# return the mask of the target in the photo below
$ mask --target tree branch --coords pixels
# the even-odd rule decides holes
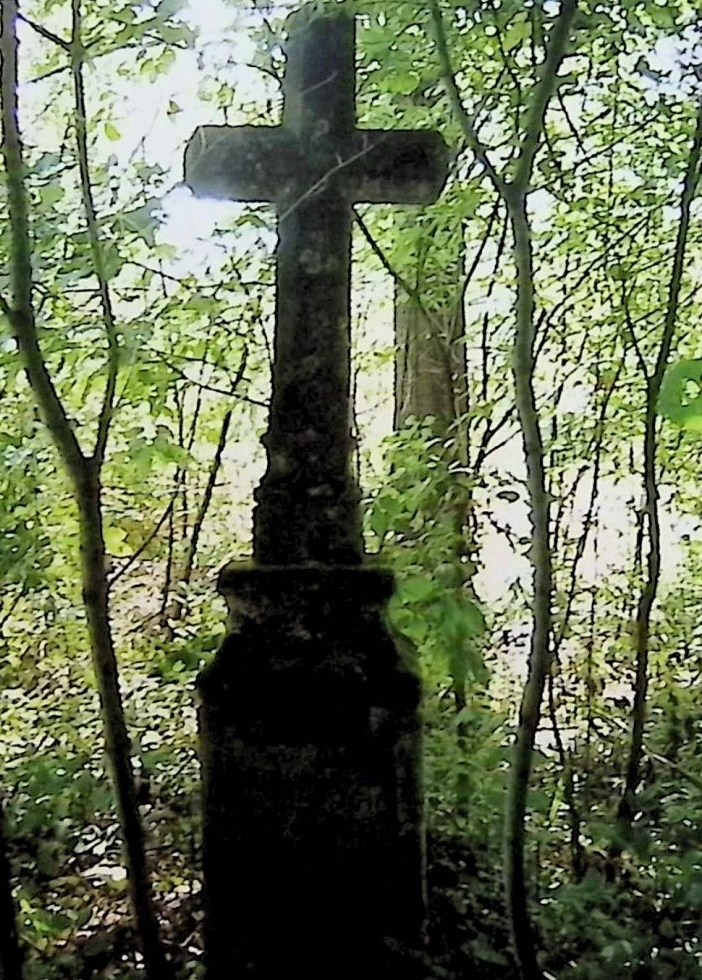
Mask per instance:
[[[462,306],[464,304],[468,289],[478,268],[488,242],[491,236],[494,223],[499,213],[500,203],[500,198],[496,196],[486,229],[474,256],[470,266],[464,275],[459,302]],[[491,291],[494,284],[494,280],[504,249],[506,221],[503,226],[503,232],[499,240],[493,274],[488,290]]]
[[[18,120],[18,77],[17,0],[2,0],[2,33],[0,37],[2,113],[2,156],[5,168],[11,245],[10,253],[11,305],[4,299],[1,307],[7,317],[42,418],[66,466],[74,480],[81,480],[84,458],[70,421],[49,373],[40,348],[33,300],[34,284],[31,259],[32,248],[22,140]]]
[[[478,136],[474,117],[469,114],[464,105],[459,91],[452,63],[438,0],[429,0],[429,5],[440,64],[440,75],[456,119],[460,126],[466,143],[483,167],[500,196],[504,196],[505,186],[503,179],[498,173],[489,156],[487,149]]]
[[[107,361],[107,375],[102,405],[98,418],[98,428],[94,451],[94,458],[99,468],[104,458],[110,424],[113,416],[120,357],[118,335],[106,270],[91,180],[87,141],[87,118],[83,67],[84,51],[81,34],[82,23],[81,0],[72,0],[71,70],[73,81],[75,104],[76,147],[79,166],[81,195],[88,233],[95,274],[98,281],[98,288],[108,348]]]
[[[546,56],[540,78],[528,110],[520,154],[516,162],[513,184],[516,188],[526,191],[530,185],[534,162],[545,126],[545,114],[551,98],[556,91],[558,70],[565,56],[571,28],[577,8],[577,0],[561,0],[561,11],[550,32]]]
[[[425,307],[420,290],[416,288],[395,269],[374,237],[365,222],[356,209],[354,209],[354,219],[372,251],[388,274],[393,280],[405,293],[410,301],[415,304],[417,308],[424,318],[432,327],[435,336],[441,336],[441,325],[436,318]]]
[[[624,285],[622,282],[622,305],[624,313],[624,320],[627,332],[629,336],[633,350],[634,350],[641,373],[647,383],[649,380],[649,373],[647,365],[637,338],[629,306],[629,298]]]
[[[147,549],[152,542],[171,513],[174,507],[176,498],[174,493],[160,518],[146,537],[139,546],[130,556],[127,560],[124,565],[117,569],[110,579],[108,585],[109,589],[112,590],[117,581],[125,575]]]
[[[31,20],[20,12],[17,19],[24,23],[40,36],[46,40],[59,47],[66,52],[70,51],[70,43],[47,29],[40,24]]]

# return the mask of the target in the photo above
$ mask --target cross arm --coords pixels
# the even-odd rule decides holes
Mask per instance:
[[[247,202],[274,202],[301,166],[296,141],[280,127],[234,127],[213,125],[200,127],[195,131],[186,148],[184,162],[185,182],[197,197],[209,197]]]
[[[327,144],[316,151],[282,127],[247,127],[205,126],[197,129],[187,146],[185,154],[185,182],[197,196],[249,202],[277,202],[289,196],[303,174],[309,183],[323,189],[328,175],[337,191],[355,202],[373,203],[423,204],[435,201],[447,180],[449,150],[441,135],[433,131],[397,130],[355,130],[337,150]]]
[[[355,201],[365,203],[427,204],[438,199],[446,181],[448,170],[449,150],[441,134],[434,131],[408,130],[357,130],[354,135],[349,162]]]

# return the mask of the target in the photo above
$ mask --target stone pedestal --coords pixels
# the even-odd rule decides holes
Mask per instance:
[[[219,586],[230,608],[230,633],[200,681],[205,807],[204,854],[207,979],[228,980],[245,976],[265,980],[291,975],[311,980],[418,980],[426,975],[421,956],[424,917],[422,819],[418,786],[420,685],[412,664],[403,661],[384,625],[382,611],[394,588],[391,575],[377,570],[317,566],[255,567],[231,566],[222,573]]]

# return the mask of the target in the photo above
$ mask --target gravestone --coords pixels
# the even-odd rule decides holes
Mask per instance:
[[[393,590],[391,574],[364,566],[358,489],[351,474],[350,349],[349,327],[352,206],[358,202],[424,203],[436,199],[447,176],[447,149],[438,133],[356,129],[354,20],[343,15],[322,16],[302,11],[290,18],[281,127],[202,127],[193,135],[185,154],[186,181],[196,195],[275,204],[278,221],[275,342],[266,472],[256,495],[253,565],[230,565],[220,576],[219,587],[230,608],[229,633],[215,659],[200,679],[204,817],[205,948],[208,980],[236,977],[276,978],[285,970],[312,979],[420,978],[424,904],[421,805],[418,787],[420,686],[413,665],[401,658],[383,623],[382,611]]]

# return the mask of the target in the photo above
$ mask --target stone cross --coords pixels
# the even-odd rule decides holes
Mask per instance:
[[[206,980],[277,980],[288,973],[312,980],[375,978],[423,980],[424,883],[419,755],[419,678],[386,630],[381,610],[393,592],[392,575],[364,565],[358,492],[351,475],[350,368],[350,276],[353,203],[358,202],[423,203],[436,198],[446,177],[447,150],[440,136],[429,132],[362,130],[355,127],[354,21],[343,15],[296,14],[289,23],[282,126],[269,128],[202,127],[186,148],[186,180],[196,194],[275,204],[278,220],[276,329],[269,428],[265,440],[269,465],[258,492],[254,526],[254,565],[232,565],[220,574],[219,587],[231,609],[230,633],[199,679],[201,746],[204,791],[203,848]]]
[[[195,131],[185,155],[185,180],[196,195],[275,204],[278,218],[276,329],[270,422],[265,440],[269,465],[258,492],[254,528],[254,556],[259,562],[272,565],[309,562],[358,564],[363,552],[357,489],[351,473],[350,352],[349,326],[352,207],[356,202],[427,203],[437,198],[446,179],[447,147],[439,134],[431,131],[388,131],[356,128],[355,89],[355,25],[347,16],[322,17],[302,11],[290,18],[282,125],[274,127],[205,126]]]

